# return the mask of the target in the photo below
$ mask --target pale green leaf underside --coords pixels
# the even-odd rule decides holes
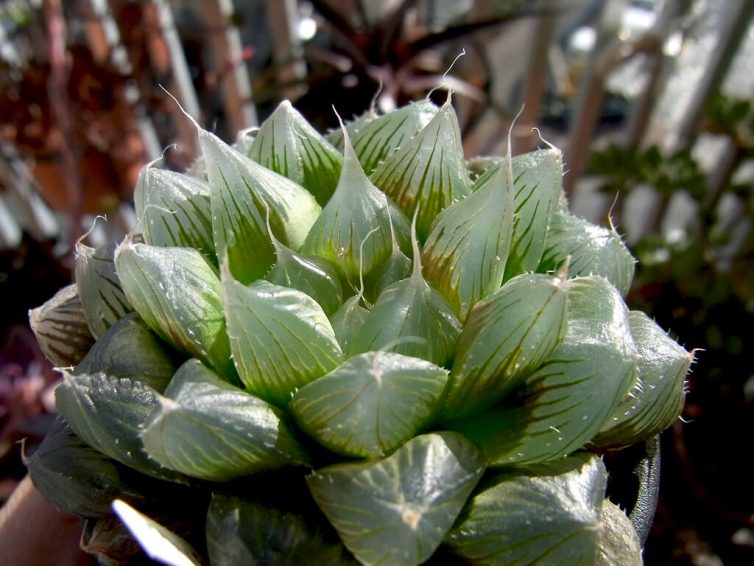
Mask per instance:
[[[116,248],[116,243],[112,242],[94,249],[77,242],[75,257],[75,276],[84,316],[94,337],[97,338],[118,320],[133,309],[126,298],[119,279],[113,259]]]
[[[499,473],[484,481],[479,493],[472,498],[446,539],[446,543],[452,551],[475,564],[496,565],[525,564],[560,564],[587,566],[593,564],[597,555],[601,504],[605,493],[607,474],[603,464],[596,456],[578,455],[546,465],[530,466]]]
[[[428,559],[440,544],[484,471],[484,467],[475,446],[459,434],[447,432],[416,436],[391,456],[382,460],[360,463],[334,465],[319,470],[307,478],[309,488],[317,503],[337,531],[346,547],[365,565],[416,565]]]
[[[72,284],[61,289],[50,299],[41,306],[30,310],[29,315],[30,326],[42,351],[49,361],[56,367],[72,367],[81,361],[93,344],[94,340],[84,315],[77,286]]]
[[[469,312],[476,302],[498,289],[501,285],[512,236],[513,220],[513,201],[512,190],[502,170],[498,170],[487,183],[469,196],[453,204],[441,212],[434,222],[423,251],[422,260],[425,277],[444,294],[462,321],[466,320]]]
[[[145,449],[152,458],[166,467],[200,479],[220,482],[266,470],[307,463],[308,459],[281,419],[278,410],[265,402],[226,383],[197,360],[191,360],[181,366],[145,427],[142,436]]]
[[[327,448],[350,456],[381,457],[390,453],[413,436],[430,421],[442,394],[447,378],[447,371],[424,360],[387,352],[371,352],[355,356],[328,374],[307,385],[297,392],[289,405],[289,409],[303,430]]]
[[[228,273],[223,273],[223,284],[227,329],[234,361],[242,382],[249,392],[278,406],[285,406],[298,388],[334,369],[342,360],[343,355],[329,320],[319,304],[301,291],[275,285],[266,281],[258,281],[247,287],[236,281]]]
[[[593,275],[601,275],[607,278],[620,292],[622,296],[626,296],[630,288],[634,273],[635,261],[618,234],[612,231],[571,215],[565,212],[558,211],[554,214],[546,245],[539,268],[541,272],[557,269],[569,256],[568,271],[570,277]]]
[[[127,297],[145,323],[163,339],[188,355],[202,359],[227,378],[232,379],[233,371],[223,315],[220,282],[215,270],[198,251],[188,248],[166,248],[132,243],[128,240],[118,248],[116,255],[116,265]]]

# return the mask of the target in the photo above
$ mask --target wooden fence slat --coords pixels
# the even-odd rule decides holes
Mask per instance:
[[[151,32],[150,56],[153,64],[159,74],[172,76],[168,89],[180,103],[184,111],[201,123],[201,113],[198,98],[192,82],[184,51],[176,29],[170,5],[166,0],[153,0],[144,5],[144,15]],[[196,157],[198,153],[197,137],[193,126],[172,103],[170,109],[178,135],[178,139],[181,145],[181,151],[186,153],[189,157]],[[161,56],[163,50],[167,51],[167,58]]]
[[[306,91],[306,87],[303,81],[306,77],[306,68],[303,58],[303,49],[295,29],[297,14],[296,0],[266,0],[266,6],[268,22],[271,30],[273,57],[277,71],[276,75],[281,97],[294,100]]]
[[[251,102],[252,92],[251,85],[242,52],[242,46],[239,32],[235,27],[228,24],[233,8],[231,0],[202,0],[202,6],[205,22],[209,29],[209,41],[214,62],[214,71],[221,84],[228,130],[233,133],[258,124],[255,108]]]
[[[567,172],[564,179],[564,188],[567,196],[573,195],[577,181],[582,174],[586,166],[590,145],[601,111],[604,98],[604,82],[610,67],[611,51],[610,47],[616,40],[622,14],[626,5],[626,0],[616,0],[603,3],[596,41],[591,53],[589,67],[582,81],[576,104],[576,109],[571,118],[568,142],[564,152],[564,160],[567,166]]]

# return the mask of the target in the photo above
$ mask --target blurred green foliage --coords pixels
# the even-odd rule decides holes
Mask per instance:
[[[731,151],[714,175],[706,175],[689,146],[665,155],[657,145],[645,148],[612,146],[590,154],[590,173],[602,176],[601,190],[623,199],[640,185],[654,188],[660,196],[659,210],[648,232],[631,248],[639,263],[628,304],[652,315],[662,327],[670,329],[687,348],[699,347],[698,363],[689,377],[684,419],[665,435],[663,443],[663,483],[660,504],[646,552],[650,564],[685,564],[692,559],[690,548],[697,544],[713,550],[725,563],[751,563],[754,553],[753,547],[735,543],[734,533],[751,531],[754,494],[748,487],[754,467],[740,459],[741,443],[738,431],[750,429],[754,418],[754,359],[751,355],[754,345],[754,182],[742,180],[741,171],[754,157],[754,101],[737,100],[718,95],[709,100],[700,131],[724,137]],[[663,232],[662,221],[671,198],[682,191],[695,202],[695,210],[680,237]]]

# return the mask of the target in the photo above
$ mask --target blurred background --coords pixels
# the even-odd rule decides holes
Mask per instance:
[[[514,154],[534,149],[545,140],[562,149],[567,171],[564,184],[573,212],[592,221],[617,225],[640,263],[629,301],[631,307],[645,310],[688,349],[702,348],[689,379],[685,417],[662,436],[662,493],[646,553],[646,564],[754,564],[754,470],[749,457],[754,415],[754,0],[283,0],[4,0],[0,5],[0,501],[6,500],[24,473],[20,439],[31,452],[52,420],[55,374],[37,347],[26,314],[71,280],[72,245],[85,231],[93,245],[120,238],[135,224],[131,195],[139,168],[164,154],[165,166],[182,171],[197,155],[195,132],[161,85],[201,124],[231,142],[239,130],[257,125],[286,97],[319,129],[337,125],[333,105],[345,119],[357,116],[373,105],[383,112],[444,86],[453,90],[467,156],[504,153],[513,117],[522,111],[512,130]],[[444,100],[445,91],[434,91],[433,99]]]

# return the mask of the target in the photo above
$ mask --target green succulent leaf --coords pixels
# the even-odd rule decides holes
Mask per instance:
[[[395,353],[371,352],[352,357],[333,371],[300,389],[294,396],[288,407],[301,429],[330,450],[351,456],[378,458],[389,454],[426,426],[436,410],[447,380],[447,371],[429,362]]]
[[[303,292],[260,280],[247,287],[238,282],[225,270],[222,277],[225,299],[225,311],[231,350],[241,380],[249,392],[278,406],[285,406],[298,388],[332,370],[341,363],[343,355],[329,320],[319,304]]]
[[[338,182],[342,161],[341,153],[313,128],[297,110],[285,99],[263,123],[252,142],[247,155],[257,162],[305,187],[323,207],[332,195]]]
[[[163,396],[157,398],[157,406],[143,429],[142,438],[145,449],[152,458],[166,467],[196,478],[220,482],[266,470],[308,463],[308,458],[281,419],[281,413],[269,404],[225,382],[198,360],[189,360],[180,367]]]
[[[602,504],[600,524],[600,533],[598,554],[594,563],[598,566],[611,566],[617,564],[628,566],[640,566],[644,564],[641,545],[633,525],[626,514],[616,505],[606,498]]]
[[[145,497],[140,491],[132,487],[125,468],[99,451],[89,446],[76,436],[62,418],[58,417],[53,424],[41,444],[26,463],[32,481],[41,494],[58,509],[84,517],[98,517],[109,514],[111,502],[118,497],[134,502],[140,501]]]
[[[620,292],[622,296],[626,296],[632,283],[635,267],[635,260],[626,247],[621,238],[613,229],[609,230],[574,216],[566,212],[556,211],[551,222],[546,245],[538,271],[543,272],[556,269],[569,257],[568,272],[570,277],[593,275],[601,275],[607,278]]]
[[[456,342],[461,330],[461,324],[443,296],[427,284],[421,274],[420,254],[416,243],[413,273],[410,277],[393,284],[384,290],[367,316],[361,328],[351,344],[349,352],[352,356],[359,353],[380,350],[391,351],[426,360],[443,367],[450,367]]]
[[[85,318],[81,303],[77,286],[73,284],[62,288],[50,299],[41,306],[30,310],[29,315],[30,326],[44,355],[55,367],[71,367],[80,362],[94,343],[94,339]]]
[[[446,542],[452,551],[474,564],[557,564],[587,565],[595,563],[599,539],[600,511],[606,488],[607,473],[601,461],[594,456],[577,455],[550,463],[501,471],[486,480],[473,497],[446,538]]]
[[[512,241],[503,279],[507,280],[521,273],[535,271],[539,265],[546,243],[548,229],[554,213],[558,208],[562,193],[563,162],[561,153],[558,149],[539,150],[512,158],[512,173],[514,190],[515,222]],[[494,174],[496,167],[492,167],[476,181],[477,186],[484,182],[488,176]],[[506,168],[505,160],[501,160],[497,167]]]
[[[352,127],[348,127],[349,134],[353,132],[352,140],[354,148],[365,172],[370,175],[382,161],[410,142],[419,132],[425,128],[438,113],[439,108],[427,99],[423,99],[378,117],[357,124]]]
[[[513,217],[513,193],[508,180],[502,169],[498,169],[483,186],[467,197],[451,205],[440,213],[434,222],[423,250],[424,276],[448,299],[461,321],[465,321],[471,309],[477,301],[497,290],[502,283],[506,261],[512,237]]]
[[[326,566],[349,565],[354,563],[337,539],[333,540],[321,532],[321,527],[309,518],[299,514],[230,496],[214,494],[207,514],[207,544],[211,566],[235,566],[240,564],[255,565],[297,566],[314,562]]]
[[[435,217],[446,207],[470,194],[470,183],[465,166],[457,118],[449,99],[426,127],[419,132],[417,136],[386,158],[376,169],[371,177],[372,182],[389,196],[407,216],[412,216],[418,207],[417,232],[421,241],[425,240]]]
[[[459,337],[442,415],[452,418],[477,412],[495,404],[521,384],[526,377],[540,366],[552,353],[566,333],[567,285],[563,279],[539,274],[526,274],[511,279],[499,291],[477,303]]]
[[[226,258],[235,277],[244,283],[249,283],[264,276],[274,262],[274,249],[267,232],[266,218],[268,211],[273,230],[280,241],[298,251],[321,210],[314,197],[300,185],[244,156],[205,130],[200,130],[199,140],[206,163],[210,192],[214,240],[217,257],[223,262]]]
[[[159,339],[138,317],[135,313],[131,313],[118,321],[95,343],[84,358],[75,368],[72,373],[77,374],[94,374],[100,372],[115,377],[129,377],[136,378],[159,391],[163,391],[177,369],[173,357]]]
[[[230,346],[225,330],[220,282],[216,271],[197,250],[186,248],[168,248],[133,243],[129,238],[117,249],[115,263],[126,295],[144,322],[164,340],[189,355],[205,361],[228,379],[234,379],[234,372],[230,355]]]
[[[144,550],[148,557],[158,562],[175,566],[200,566],[202,562],[201,558],[191,545],[183,539],[149,517],[141,513],[122,500],[115,500],[112,506],[113,510]]]
[[[658,434],[674,423],[679,417],[683,409],[685,394],[685,377],[694,358],[694,354],[688,352],[673,339],[642,311],[630,311],[629,324],[639,356],[637,382],[631,391],[620,403],[601,431],[593,440],[593,444],[602,447],[621,447],[644,441]]]
[[[345,546],[364,564],[416,565],[428,559],[440,544],[461,510],[467,498],[484,472],[484,466],[476,448],[464,436],[449,432],[416,436],[392,455],[382,460],[360,463],[336,464],[319,470],[306,478],[312,495],[338,533]]]
[[[571,279],[568,288],[568,330],[562,341],[538,369],[526,379],[516,398],[490,410],[453,423],[451,427],[465,434],[480,446],[491,464],[502,465],[539,462],[568,454],[582,447],[599,431],[636,380],[638,357],[628,325],[628,311],[616,289],[604,277],[593,276]]]
[[[345,121],[345,130],[352,140],[359,136],[364,128],[371,122],[378,118],[378,114],[372,109],[371,109],[354,118]],[[337,127],[326,134],[324,138],[337,149],[342,152],[344,147],[344,132],[342,127]]]
[[[405,254],[394,236],[392,238],[392,250],[390,256],[376,269],[364,278],[366,295],[373,303],[386,288],[395,283],[410,276],[412,269],[412,260]]]
[[[109,376],[101,373],[90,375],[85,374],[73,375],[64,372],[64,379],[55,392],[57,409],[78,437],[100,452],[144,474],[173,481],[185,481],[180,475],[163,467],[148,457],[143,448],[140,435],[141,429],[158,405],[158,394],[149,386],[135,379]]]
[[[368,315],[369,311],[361,305],[363,298],[360,294],[351,297],[345,301],[330,319],[335,336],[343,352],[349,352],[354,337],[358,334]]]
[[[126,298],[119,279],[114,262],[114,256],[116,249],[116,243],[112,242],[95,249],[78,242],[75,249],[75,276],[84,316],[94,337],[98,338],[104,334],[106,330],[126,314],[134,310]]]
[[[342,170],[335,192],[312,227],[305,241],[303,250],[309,254],[323,258],[341,267],[351,281],[357,280],[360,274],[368,274],[387,259],[391,252],[391,231],[396,230],[405,239],[408,233],[409,223],[400,212],[390,205],[384,194],[371,183],[364,173],[350,143],[346,137]]]
[[[333,266],[323,259],[304,255],[295,251],[279,242],[273,235],[272,239],[275,249],[276,261],[271,271],[265,278],[273,284],[298,289],[313,298],[323,309],[328,316],[334,314],[343,303],[341,279]]]
[[[212,262],[216,262],[212,228],[210,190],[206,182],[184,174],[147,165],[141,172],[135,188],[134,197],[137,219],[144,233],[145,242],[151,245],[169,247],[191,247],[200,251]]]

